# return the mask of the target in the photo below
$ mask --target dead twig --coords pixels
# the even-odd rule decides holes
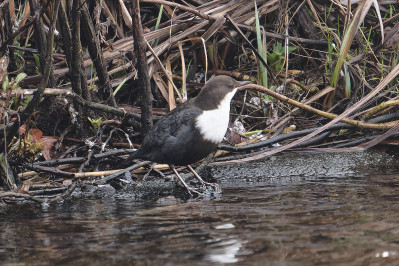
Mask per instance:
[[[294,100],[289,98],[274,91],[272,91],[262,86],[253,84],[249,84],[244,86],[240,88],[240,90],[247,89],[254,89],[261,92],[265,93],[277,99],[297,107],[309,111],[313,112],[321,116],[331,119],[337,119],[338,115],[319,110],[308,105]],[[373,129],[388,129],[396,125],[396,121],[385,123],[380,124],[368,123],[343,117],[339,120],[345,123],[362,128]]]
[[[95,184],[100,185],[102,185],[108,182],[109,181],[119,177],[120,176],[125,174],[126,172],[134,170],[146,165],[153,163],[149,161],[144,161],[140,163],[139,163],[122,170],[119,170],[101,179],[96,181]]]
[[[25,168],[33,170],[37,172],[44,172],[56,175],[57,176],[63,176],[67,177],[72,178],[75,176],[75,173],[68,172],[60,170],[56,168],[44,166],[28,164],[24,164],[24,166]]]

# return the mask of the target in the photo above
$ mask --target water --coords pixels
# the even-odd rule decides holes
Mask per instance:
[[[135,201],[125,194],[116,198],[94,199],[76,199],[48,206],[24,206],[16,208],[0,217],[0,260],[2,265],[209,265],[314,265],[326,264],[359,265],[394,265],[399,263],[399,175],[387,175],[375,175],[359,178],[316,178],[283,184],[266,182],[254,184],[230,184],[222,189],[224,194],[215,199],[186,202],[177,202],[173,199]]]

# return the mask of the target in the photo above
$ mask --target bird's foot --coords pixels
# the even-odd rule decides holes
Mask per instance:
[[[204,182],[205,187],[206,186],[208,186],[212,187],[215,192],[220,192],[221,190],[221,189],[219,185],[219,184],[216,183],[212,183]]]
[[[187,184],[180,175],[177,171],[173,165],[170,166],[173,171],[180,181],[182,185],[186,188],[187,191],[192,197],[194,192],[196,194],[199,195],[203,195],[202,193],[192,188],[188,185]]]
[[[203,186],[207,187],[208,186],[212,187],[214,191],[219,192],[220,192],[220,188],[219,184],[215,183],[211,183],[204,181],[194,169],[189,165],[188,164],[188,169],[192,172],[197,179],[202,185]]]
[[[187,185],[188,186],[185,186],[186,189],[188,193],[192,196],[193,196],[193,193],[197,195],[202,195],[204,194],[200,192]]]
[[[200,182],[203,187],[208,188],[206,187],[210,187],[216,192],[220,192],[221,190],[219,184],[215,183],[211,183],[207,182],[202,179],[201,180],[199,179],[197,180]]]

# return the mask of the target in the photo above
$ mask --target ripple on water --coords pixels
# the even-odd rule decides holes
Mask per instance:
[[[399,175],[373,175],[369,177],[324,178],[316,177],[311,180],[298,180],[284,183],[266,182],[243,186],[224,187],[222,196],[214,200],[183,202],[171,199],[136,201],[127,197],[99,199],[79,199],[40,208],[25,206],[3,215],[0,221],[0,259],[4,265],[18,263],[45,265],[62,264],[131,264],[135,263],[159,265],[168,263],[183,265],[236,264],[311,264],[332,263],[351,264],[393,264],[399,260]]]

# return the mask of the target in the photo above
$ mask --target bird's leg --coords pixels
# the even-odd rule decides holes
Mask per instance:
[[[153,170],[154,171],[159,174],[160,177],[165,178],[165,174],[164,174],[159,170],[155,168]],[[154,166],[155,167],[156,163]]]
[[[163,179],[165,176],[162,172],[155,168],[155,167],[157,164],[158,163],[153,163],[151,166],[150,170],[144,175],[143,180],[143,181],[146,180],[146,179],[153,170],[155,172],[158,173]]]
[[[201,193],[187,185],[186,183],[177,171],[174,166],[175,165],[169,165],[169,167],[173,170],[174,174],[175,174],[186,189],[190,195],[194,195],[191,192],[195,193],[199,195],[201,195]]]
[[[204,181],[199,175],[191,166],[192,165],[187,165],[188,168],[194,175],[199,181],[202,185],[207,186],[211,186],[215,191],[218,190],[219,190],[219,188],[218,184],[210,183]]]

